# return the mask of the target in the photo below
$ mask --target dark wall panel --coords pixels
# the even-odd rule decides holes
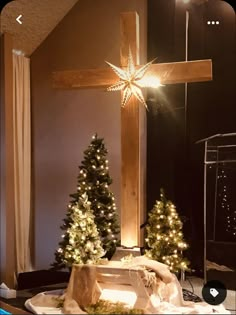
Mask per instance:
[[[181,1],[168,1],[162,0],[148,0],[148,58],[159,57],[156,62],[168,62],[185,60],[185,11],[189,10],[188,60],[207,59],[213,59],[213,81],[209,82],[195,83],[188,84],[187,113],[185,103],[185,85],[181,84],[163,87],[156,91],[150,91],[148,101],[150,109],[148,116],[148,152],[147,156],[148,162],[147,168],[148,176],[148,209],[151,209],[159,194],[160,187],[165,188],[169,198],[175,202],[181,215],[186,216],[185,234],[191,245],[189,252],[190,258],[197,269],[202,269],[202,265],[203,241],[203,146],[194,144],[197,140],[218,133],[235,132],[236,128],[235,85],[236,87],[235,62],[235,14],[232,8],[226,2],[218,0],[210,0],[201,4],[185,4]],[[219,20],[220,25],[207,25],[208,20]]]

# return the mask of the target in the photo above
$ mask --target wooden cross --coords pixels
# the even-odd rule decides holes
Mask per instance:
[[[122,161],[121,192],[121,244],[127,247],[137,246],[141,246],[143,241],[140,231],[140,225],[145,221],[146,183],[145,179],[146,175],[146,111],[144,106],[139,104],[139,101],[134,97],[131,98],[125,107],[121,108],[121,157]],[[208,81],[212,79],[212,64],[210,60],[195,61],[157,64],[153,64],[148,68],[147,75],[159,76],[162,84],[171,84],[193,82]],[[117,82],[118,78],[111,68],[108,67],[103,69],[90,69],[53,72],[53,84],[54,88],[66,89],[99,88],[105,88]],[[120,57],[121,67],[127,66],[129,48],[130,46],[135,65],[139,65],[139,18],[137,12],[126,12],[121,14],[120,22],[121,30]]]

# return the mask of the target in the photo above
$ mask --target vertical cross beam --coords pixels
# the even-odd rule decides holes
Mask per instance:
[[[121,163],[122,167],[121,182],[121,245],[128,247],[138,246],[142,246],[143,238],[140,232],[140,225],[144,220],[146,196],[146,182],[145,178],[146,172],[146,112],[144,106],[140,106],[139,102],[133,95],[124,108],[121,108]],[[136,12],[127,12],[121,14],[121,36],[120,61],[122,67],[127,67],[128,53],[130,47],[135,64],[139,65],[139,18]]]

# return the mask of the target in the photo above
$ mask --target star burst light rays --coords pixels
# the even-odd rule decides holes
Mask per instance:
[[[144,79],[144,75],[150,66],[155,60],[155,59],[149,62],[140,68],[136,70],[134,63],[131,51],[129,48],[128,61],[127,68],[123,69],[112,64],[108,62],[106,62],[112,69],[116,73],[120,80],[106,89],[109,91],[123,91],[122,106],[123,108],[127,104],[132,95],[134,95],[147,109],[147,105],[142,92],[141,87],[153,87],[147,77],[146,83]],[[157,82],[159,82],[155,87],[161,86],[160,82],[157,78]]]

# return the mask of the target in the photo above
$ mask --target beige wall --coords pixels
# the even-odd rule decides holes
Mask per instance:
[[[97,132],[99,136],[104,137],[109,153],[108,158],[110,162],[110,173],[113,179],[112,189],[115,194],[118,208],[120,204],[120,94],[101,90],[52,90],[51,75],[52,71],[81,68],[94,68],[106,66],[104,60],[119,65],[119,16],[120,12],[136,10],[140,14],[141,48],[141,62],[146,61],[146,0],[115,0],[111,1],[105,0],[80,0],[58,26],[34,53],[31,58],[32,74],[32,87],[33,175],[33,205],[35,213],[35,251],[36,269],[47,268],[54,259],[54,252],[60,239],[61,231],[59,227],[65,215],[70,193],[75,192],[77,182],[78,166],[83,157],[83,152],[87,147],[93,134]]]

